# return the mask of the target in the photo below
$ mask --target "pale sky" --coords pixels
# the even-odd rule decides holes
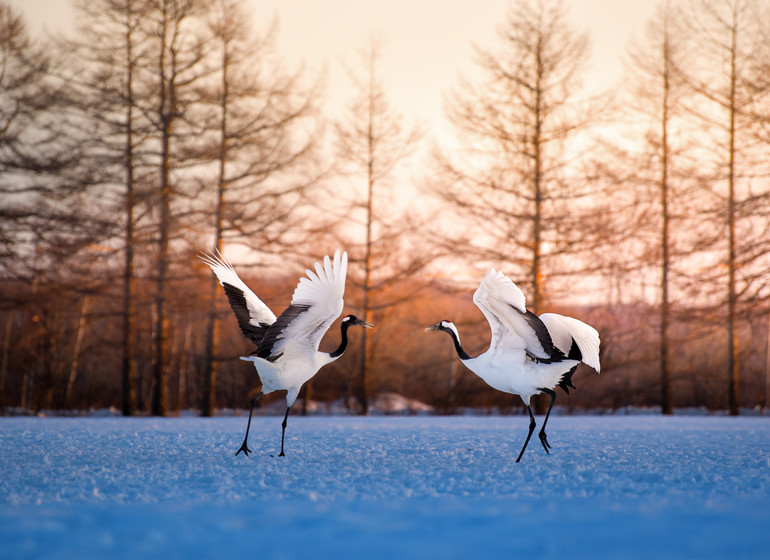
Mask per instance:
[[[302,63],[310,77],[326,70],[326,118],[337,118],[353,96],[344,65],[360,68],[357,53],[366,46],[372,33],[377,32],[385,41],[379,68],[389,104],[404,118],[404,129],[417,121],[427,128],[427,140],[436,139],[443,144],[442,133],[452,131],[444,118],[443,100],[462,75],[472,80],[475,70],[473,43],[483,48],[495,48],[500,44],[498,32],[506,17],[508,0],[245,0],[254,6],[255,28],[262,31],[274,14],[279,18],[278,52],[292,69]],[[593,93],[616,87],[622,79],[624,55],[631,39],[639,39],[660,0],[564,0],[576,30],[588,32],[591,42],[592,63],[584,79]],[[24,14],[32,32],[65,30],[73,24],[69,0],[5,0]],[[414,204],[415,191],[411,180],[398,181],[398,199],[405,204]],[[413,178],[419,177],[425,160],[416,153],[405,173]],[[477,275],[473,270],[474,283]]]
[[[253,5],[257,29],[264,29],[261,23],[275,14],[279,19],[278,50],[292,68],[303,62],[310,76],[326,68],[328,109],[333,113],[350,99],[352,93],[349,89],[344,64],[356,67],[358,51],[366,45],[372,32],[378,32],[386,40],[380,67],[389,102],[408,122],[419,121],[433,127],[443,116],[443,98],[458,82],[459,75],[472,76],[474,69],[472,43],[488,49],[499,44],[497,32],[505,17],[509,0],[245,0]],[[575,29],[588,31],[591,39],[592,65],[585,82],[594,90],[612,88],[622,77],[622,57],[631,38],[640,36],[659,0],[624,2],[616,0],[565,0]],[[10,4],[24,14],[32,32],[66,30],[72,22],[69,0],[10,0]]]

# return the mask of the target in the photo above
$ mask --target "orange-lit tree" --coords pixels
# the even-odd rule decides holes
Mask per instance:
[[[362,70],[349,73],[355,89],[355,96],[347,111],[335,126],[337,150],[341,164],[339,171],[351,180],[351,195],[343,197],[349,204],[345,211],[347,224],[356,226],[341,229],[340,235],[349,240],[345,245],[351,247],[353,277],[360,286],[359,312],[366,321],[377,323],[374,332],[362,332],[360,364],[349,385],[348,396],[356,399],[362,412],[367,413],[369,402],[368,394],[376,339],[386,328],[375,316],[381,317],[402,300],[403,292],[397,297],[390,289],[423,268],[432,258],[424,247],[417,251],[409,251],[409,236],[418,228],[416,218],[407,211],[398,209],[394,188],[399,166],[407,160],[421,135],[418,125],[404,129],[401,116],[388,104],[385,87],[379,75],[383,46],[382,40],[372,35],[369,45],[360,54]]]
[[[446,238],[453,252],[463,254],[465,258],[502,267],[520,283],[528,298],[528,307],[535,312],[541,311],[546,298],[546,278],[553,279],[567,269],[563,257],[576,255],[580,243],[589,243],[585,233],[591,222],[585,215],[590,188],[580,179],[581,135],[591,125],[594,114],[581,95],[581,74],[588,60],[588,38],[570,27],[564,6],[557,0],[516,0],[511,6],[504,24],[499,31],[500,43],[495,49],[477,49],[477,61],[483,75],[479,84],[464,82],[448,97],[447,115],[457,132],[456,146],[445,146],[435,157],[437,176],[433,192],[451,208],[466,228],[454,228]]]
[[[311,222],[303,219],[316,198],[321,174],[316,159],[318,131],[317,121],[320,93],[317,87],[303,84],[302,72],[289,73],[275,52],[276,24],[272,24],[262,33],[256,33],[248,23],[248,13],[239,0],[215,0],[205,18],[209,42],[213,75],[200,90],[203,109],[206,115],[202,159],[215,163],[214,188],[203,193],[205,221],[213,225],[213,243],[207,248],[221,250],[225,241],[248,247],[251,254],[274,259],[279,254],[283,261],[290,254],[304,252],[297,246],[297,239],[314,236],[309,232],[314,228],[324,229],[326,225],[319,219]],[[202,414],[211,415],[216,405],[217,356],[219,344],[219,304],[224,302],[213,274],[211,280],[211,299],[203,361],[204,384]]]

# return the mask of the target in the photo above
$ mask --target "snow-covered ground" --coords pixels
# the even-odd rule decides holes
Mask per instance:
[[[256,417],[252,425],[251,457],[233,455],[241,442],[247,418],[0,418],[0,558],[366,558],[731,558],[770,558],[770,419],[760,417],[556,416],[548,422],[552,454],[546,455],[535,434],[520,464],[514,462],[527,428],[527,417],[382,417],[289,417],[285,458],[274,457],[280,446],[280,417]]]

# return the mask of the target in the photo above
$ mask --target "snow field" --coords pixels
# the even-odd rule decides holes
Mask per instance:
[[[553,453],[547,456],[535,434],[520,464],[514,462],[527,431],[526,417],[289,417],[285,458],[273,457],[280,448],[280,417],[256,417],[251,424],[251,457],[237,456],[247,418],[0,418],[0,558],[229,558],[240,553],[268,558],[469,558],[525,555],[529,558],[757,558],[770,556],[770,420],[763,418],[626,416],[552,417],[547,428]]]

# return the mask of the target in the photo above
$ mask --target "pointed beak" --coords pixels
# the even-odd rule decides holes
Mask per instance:
[[[373,323],[370,323],[359,319],[357,323],[356,324],[363,327],[368,328],[372,328],[374,327]]]
[[[429,332],[439,330],[440,326],[440,323],[437,323],[425,329],[425,332]]]

